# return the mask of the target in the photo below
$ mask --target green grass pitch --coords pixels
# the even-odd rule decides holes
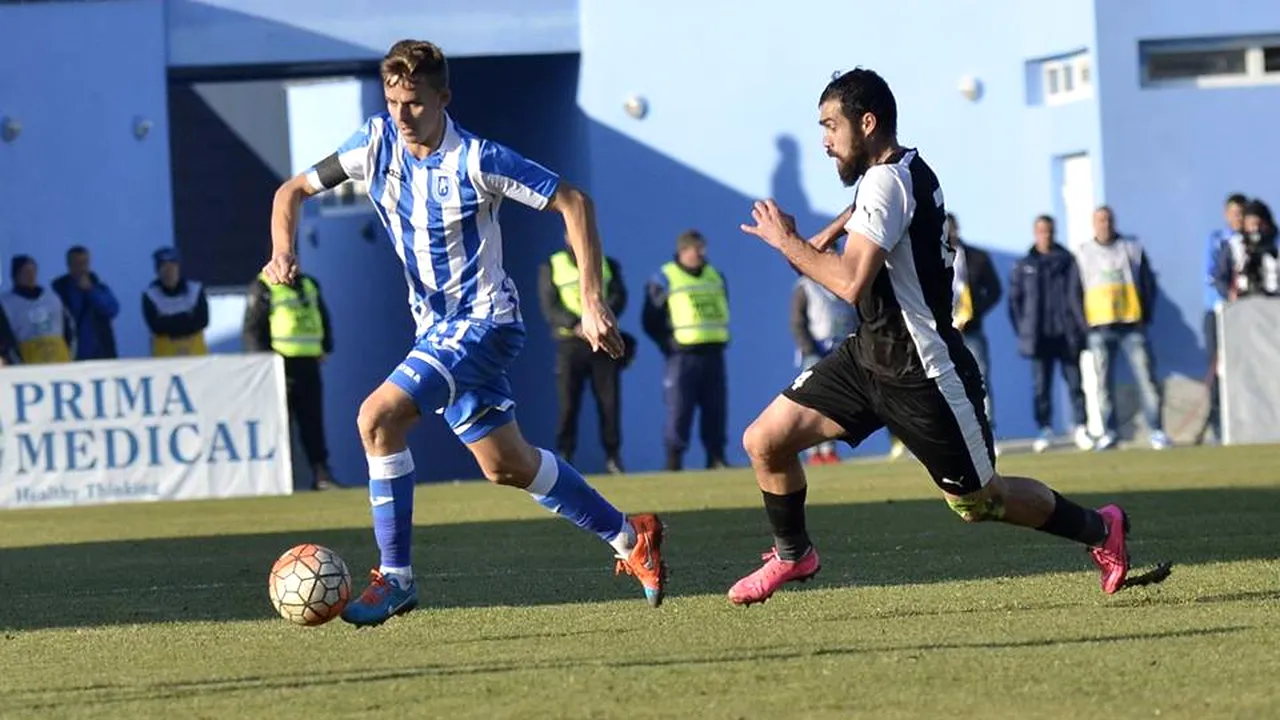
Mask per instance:
[[[757,490],[747,470],[599,479],[596,486],[624,510],[656,510],[668,524],[669,600],[659,611],[648,609],[633,578],[613,576],[608,547],[544,512],[522,493],[475,483],[419,487],[414,556],[424,607],[376,629],[358,631],[338,621],[308,630],[276,618],[266,594],[266,573],[277,554],[299,541],[326,544],[348,560],[358,591],[376,558],[365,493],[357,490],[279,498],[10,512],[0,516],[0,717],[84,718],[700,718],[1280,718],[1280,446],[1008,457],[1001,471],[1043,477],[1063,493],[1090,504],[1119,501],[1131,512],[1134,564],[1176,563],[1166,583],[1105,597],[1083,549],[1045,535],[1000,525],[965,526],[945,507],[918,464],[857,462],[811,472],[809,524],[825,563],[812,583],[790,587],[762,606],[735,608],[723,596],[732,581],[754,568],[770,542]]]

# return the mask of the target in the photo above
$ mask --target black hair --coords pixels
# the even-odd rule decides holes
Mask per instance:
[[[1245,203],[1244,215],[1249,216],[1255,216],[1261,219],[1267,227],[1272,228],[1276,227],[1271,210],[1267,204],[1258,198]]]
[[[17,274],[28,264],[34,264],[35,260],[31,256],[23,254],[12,256],[11,260],[10,273],[11,278],[16,278]]]
[[[1047,214],[1041,214],[1035,218],[1035,223],[1042,222],[1047,222],[1052,227],[1056,226],[1056,222],[1052,216]]]
[[[1236,192],[1238,193],[1229,194],[1225,201],[1224,206],[1237,205],[1244,207],[1249,204],[1249,199],[1244,194]]]
[[[697,229],[690,229],[681,233],[677,238],[677,251],[682,250],[689,247],[706,245],[706,239]]]
[[[83,254],[88,254],[88,249],[82,245],[76,245],[69,248],[66,252],[66,260],[69,261],[73,256]]]
[[[864,114],[869,113],[875,116],[877,121],[877,132],[883,132],[886,137],[896,137],[897,129],[897,111],[895,98],[886,81],[874,71],[859,67],[841,74],[830,81],[821,95],[819,105],[838,98],[844,116],[856,125]]]

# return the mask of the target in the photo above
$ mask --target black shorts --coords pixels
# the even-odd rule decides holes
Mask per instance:
[[[948,494],[961,495],[982,489],[994,474],[994,446],[989,422],[985,415],[983,381],[977,371],[965,369],[973,363],[963,363],[935,378],[917,382],[890,381],[867,372],[854,358],[851,341],[847,341],[808,371],[801,373],[783,395],[839,424],[845,431],[844,440],[854,447],[878,430],[887,427],[924,465],[939,488]]]

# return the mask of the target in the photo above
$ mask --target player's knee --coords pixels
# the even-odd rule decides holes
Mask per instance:
[[[984,491],[962,496],[946,496],[946,501],[950,508],[966,523],[972,523],[1002,520],[1004,515],[1004,508],[1001,496]]]
[[[405,414],[398,404],[375,392],[362,403],[357,416],[357,426],[366,451],[376,451],[396,439],[405,434],[404,421]]]
[[[780,452],[779,435],[766,425],[756,421],[749,426],[744,433],[742,440],[743,447],[754,465],[766,465],[777,458]]]
[[[751,423],[742,434],[742,449],[751,460],[751,464],[762,461],[768,453],[768,438],[760,427],[758,423]]]
[[[381,418],[385,414],[372,396],[364,400],[359,409],[357,416],[357,427],[364,445],[369,447],[377,434]]]

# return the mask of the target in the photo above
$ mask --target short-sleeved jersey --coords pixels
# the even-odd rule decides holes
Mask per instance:
[[[943,226],[946,213],[943,194],[937,177],[914,149],[905,149],[885,163],[873,166],[864,174],[855,190],[854,212],[845,229],[864,236],[889,253],[886,262],[857,303],[861,324],[853,341],[855,357],[864,368],[879,376],[910,383],[938,377],[962,362],[967,368],[973,361],[964,347],[962,335],[951,325],[954,251],[947,244]]]
[[[502,236],[497,212],[504,197],[539,210],[545,208],[559,185],[558,175],[502,145],[470,134],[445,115],[446,127],[440,147],[421,161],[410,154],[394,122],[384,113],[372,117],[336,151],[336,165],[330,158],[307,172],[308,181],[314,190],[333,186],[348,178],[366,182],[369,196],[404,267],[410,306],[419,338],[434,325],[458,319],[479,319],[504,324],[521,322],[517,289],[502,267]]]

